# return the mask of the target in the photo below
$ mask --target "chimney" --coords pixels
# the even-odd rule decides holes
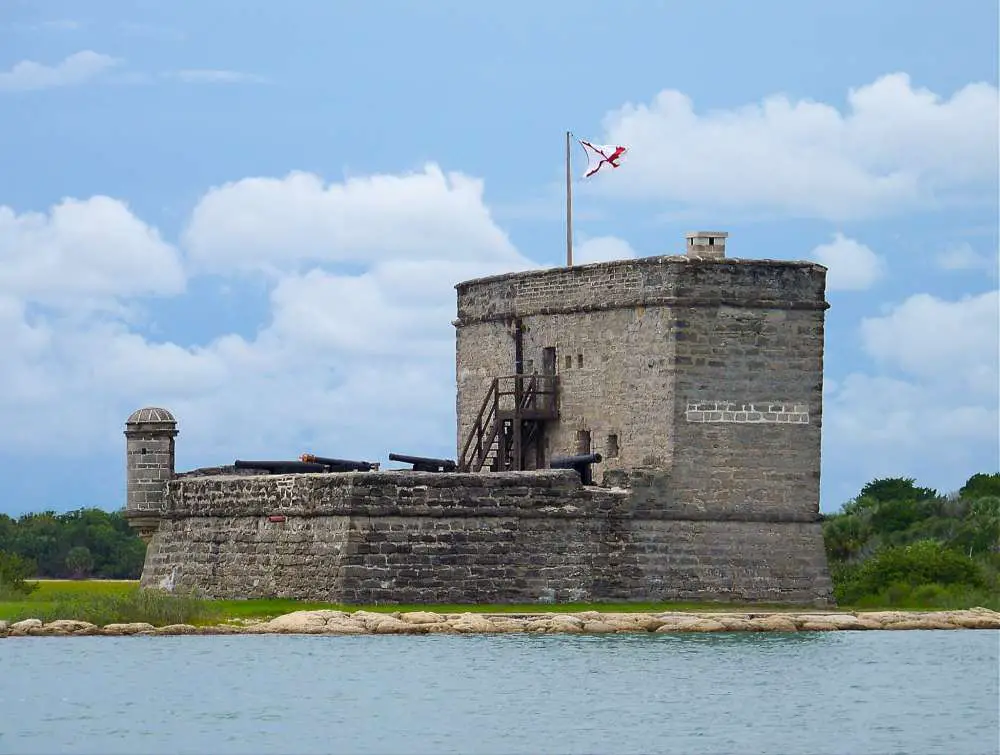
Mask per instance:
[[[690,257],[695,257],[707,259],[725,259],[725,246],[728,232],[716,231],[698,231],[686,233],[687,242],[686,255]]]

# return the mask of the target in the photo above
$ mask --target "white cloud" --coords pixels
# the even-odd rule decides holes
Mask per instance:
[[[106,197],[64,201],[44,213],[19,214],[0,207],[0,338],[6,349],[0,364],[0,453],[10,457],[52,451],[52,437],[60,438],[59,454],[119,453],[123,418],[140,405],[159,404],[173,410],[180,420],[179,465],[185,467],[259,456],[291,457],[305,451],[380,459],[389,451],[454,455],[454,283],[471,277],[536,266],[518,252],[485,205],[482,181],[431,166],[411,174],[358,177],[332,183],[312,174],[294,173],[282,178],[250,178],[206,191],[185,226],[185,257],[120,202]],[[861,341],[874,366],[828,384],[824,442],[840,478],[858,480],[851,493],[875,474],[913,474],[923,480],[931,469],[962,476],[982,469],[981,458],[996,450],[996,359],[996,292],[955,302],[917,295],[861,325]],[[222,305],[240,307],[240,297],[253,287],[266,284],[266,314],[234,333],[202,316],[207,337],[195,345],[174,337],[157,342],[112,306],[131,307],[136,297],[177,294],[186,285],[182,259],[189,275],[212,270],[231,291]],[[577,260],[625,258],[635,253],[621,238],[586,239],[577,248]],[[192,299],[173,302],[195,310],[205,302]],[[854,258],[832,255],[831,276],[837,275],[837,262]],[[830,247],[859,243],[836,237]],[[232,275],[240,267],[252,276]]]
[[[457,173],[444,174],[436,165],[428,165],[420,172],[402,175],[378,175],[348,179],[340,184],[327,184],[318,175],[296,172],[284,178],[248,178],[210,190],[196,206],[184,236],[193,260],[205,269],[258,269],[310,261],[369,263],[386,258],[465,261],[502,260],[508,265],[525,264],[503,231],[495,225],[483,201],[483,182]]]
[[[49,446],[54,433],[62,439],[63,453],[92,453],[96,447],[118,448],[123,417],[139,405],[162,404],[177,413],[183,431],[177,447],[181,465],[225,462],[239,455],[293,455],[308,449],[334,455],[362,454],[382,458],[388,450],[454,455],[454,284],[472,277],[535,266],[516,251],[482,205],[482,182],[430,168],[419,174],[371,177],[333,184],[299,173],[284,179],[250,179],[209,191],[194,210],[188,236],[197,260],[224,274],[247,251],[249,267],[268,270],[269,314],[252,335],[225,334],[198,345],[153,341],[107,310],[80,319],[71,305],[83,293],[116,297],[124,304],[150,289],[162,293],[184,281],[170,278],[177,253],[122,205],[106,198],[60,204],[46,215],[3,215],[14,239],[10,280],[0,287],[0,334],[10,356],[0,366],[0,449],[12,453],[34,453]],[[32,302],[44,299],[64,308],[33,311]],[[26,252],[49,249],[36,269]],[[249,282],[232,281],[235,297]],[[72,229],[77,244],[63,238]]]
[[[162,240],[158,232],[135,217],[122,202],[98,195],[85,201],[65,199],[47,214],[35,213],[16,214],[11,208],[0,205],[0,294],[53,306],[79,306],[87,301],[98,302],[125,296],[178,294],[184,289],[185,279],[179,256],[174,248]]]
[[[831,242],[817,246],[812,252],[810,258],[818,262],[828,268],[827,285],[829,290],[849,290],[854,291],[868,289],[885,274],[886,266],[884,259],[877,255],[866,245],[837,233]]]
[[[778,211],[791,215],[839,220],[875,216],[920,206],[929,206],[979,188],[995,186],[998,151],[998,90],[988,83],[971,83],[947,98],[913,86],[906,74],[891,74],[850,92],[845,113],[832,105],[775,94],[757,103],[731,109],[697,113],[689,96],[674,90],[663,90],[647,105],[628,104],[606,116],[604,141],[629,145],[631,159],[627,167],[593,183],[593,190],[700,206]]]
[[[935,260],[940,268],[952,271],[987,270],[995,267],[997,263],[996,255],[991,259],[987,256],[976,252],[970,244],[964,242],[952,246],[946,249],[938,255]]]
[[[929,294],[918,294],[910,297],[882,317],[862,319],[860,327],[863,346],[868,354],[879,363],[913,376],[944,382],[963,392],[971,390],[982,395],[997,391],[1000,381],[997,365],[1000,346],[1000,301],[997,290],[955,301],[943,300]]]
[[[1000,417],[998,410],[998,387],[1000,379],[1000,292],[994,291],[957,300],[945,300],[926,294],[913,295],[882,316],[861,320],[860,331],[863,348],[877,369],[872,373],[858,371],[848,374],[843,380],[827,382],[824,412],[824,452],[827,464],[836,466],[844,482],[837,505],[856,493],[864,482],[878,476],[910,476],[940,485],[945,490],[957,489],[971,473],[997,470]]]
[[[582,264],[634,258],[637,256],[636,252],[625,240],[611,236],[604,236],[586,240],[574,249],[573,258],[575,264]]]
[[[21,91],[38,90],[83,84],[97,77],[118,65],[120,61],[110,56],[86,50],[70,55],[58,64],[51,66],[28,60],[17,63],[8,71],[0,73],[0,91]]]
[[[187,83],[263,83],[267,79],[257,75],[238,71],[210,69],[185,69],[176,71],[167,72],[162,75],[166,78],[175,79]]]

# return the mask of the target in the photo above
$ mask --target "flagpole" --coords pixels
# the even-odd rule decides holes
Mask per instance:
[[[567,266],[573,266],[573,245],[572,222],[572,194],[571,171],[571,134],[568,130],[566,133],[566,244]]]

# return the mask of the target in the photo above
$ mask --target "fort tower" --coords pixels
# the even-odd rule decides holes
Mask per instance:
[[[135,411],[126,421],[124,434],[126,438],[126,503],[125,514],[131,526],[136,529],[142,538],[148,543],[157,528],[168,481],[173,478],[175,467],[175,438],[178,433],[174,416],[167,410],[155,407],[147,407]]]
[[[726,258],[726,232],[704,231],[687,234],[685,253],[500,275],[458,284],[457,354],[458,436],[461,467],[469,471],[529,469],[547,466],[552,457],[598,451],[604,461],[595,467],[595,479],[654,486],[659,508],[679,515],[721,520],[736,518],[815,520],[818,516],[826,269],[813,263]]]

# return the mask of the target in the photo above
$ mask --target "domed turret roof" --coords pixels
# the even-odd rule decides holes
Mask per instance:
[[[129,417],[126,424],[151,423],[176,423],[176,419],[170,412],[165,409],[157,407],[146,407],[133,412]]]

